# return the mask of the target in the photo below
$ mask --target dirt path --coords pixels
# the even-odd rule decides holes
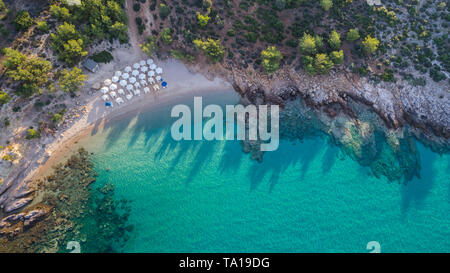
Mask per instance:
[[[136,49],[139,45],[139,40],[138,42],[139,36],[137,26],[135,22],[136,13],[134,12],[133,7],[134,0],[127,0],[125,3],[125,8],[127,13],[128,19],[128,27],[129,43],[131,44],[132,48]]]
[[[144,4],[140,3],[140,9],[137,13],[133,9],[134,0],[127,0],[125,3],[125,8],[127,13],[128,19],[128,25],[129,43],[133,49],[138,50],[139,44],[143,42],[145,37],[151,34],[149,29],[150,23],[154,19],[150,16],[149,7],[150,1],[146,1]],[[140,35],[135,20],[136,16],[142,18],[145,25],[146,25],[146,29],[144,31],[143,35]]]

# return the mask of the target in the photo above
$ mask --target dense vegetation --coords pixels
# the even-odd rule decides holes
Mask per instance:
[[[244,69],[251,67],[262,72],[273,73],[278,67],[291,66],[298,70],[303,69],[312,74],[325,74],[333,68],[346,68],[355,73],[369,77],[374,80],[394,81],[400,76],[414,84],[424,85],[425,77],[419,74],[429,75],[435,81],[446,80],[450,67],[449,44],[448,33],[442,30],[448,29],[450,19],[449,8],[442,0],[429,0],[422,3],[416,0],[383,0],[383,6],[370,6],[363,0],[258,0],[254,1],[244,0],[239,1],[221,0],[183,0],[165,1],[149,0],[154,22],[149,26],[142,25],[151,29],[152,36],[148,39],[152,41],[154,51],[166,52],[181,58],[202,52],[213,62],[222,62],[227,68],[236,67]],[[267,56],[268,49],[274,47],[279,52],[273,60]],[[405,67],[412,67],[415,72],[411,74],[405,72]]]

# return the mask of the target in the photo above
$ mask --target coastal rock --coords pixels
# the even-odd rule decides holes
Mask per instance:
[[[33,225],[39,220],[46,216],[46,215],[48,212],[48,210],[44,208],[39,208],[41,209],[36,209],[28,212],[23,218],[24,218],[24,227],[28,227],[27,228]]]
[[[23,207],[31,202],[33,198],[23,198],[15,201],[6,205],[4,209],[6,213],[8,213]]]

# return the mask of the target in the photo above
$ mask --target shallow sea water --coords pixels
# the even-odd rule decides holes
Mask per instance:
[[[450,156],[437,154],[417,142],[421,167],[420,178],[415,178],[406,185],[390,182],[385,178],[375,178],[369,170],[343,153],[340,148],[320,136],[300,142],[281,140],[279,150],[265,154],[262,163],[252,160],[249,154],[243,153],[240,141],[175,141],[171,138],[170,127],[174,119],[170,118],[171,105],[166,105],[106,125],[103,129],[94,129],[92,135],[80,141],[84,147],[94,153],[93,158],[99,176],[98,183],[114,183],[117,196],[131,200],[132,212],[129,220],[135,227],[130,240],[122,251],[127,252],[370,252],[366,248],[367,242],[374,241],[380,242],[381,252],[450,252]],[[204,96],[204,105],[218,102],[235,104],[238,98],[231,93]],[[185,104],[192,104],[192,98],[188,98]]]

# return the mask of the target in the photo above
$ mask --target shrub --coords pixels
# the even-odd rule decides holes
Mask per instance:
[[[208,23],[210,19],[211,18],[207,15],[203,15],[199,12],[197,12],[197,22],[200,27],[205,28]]]
[[[168,45],[172,43],[173,41],[171,34],[173,32],[168,28],[164,28],[161,32],[161,39],[163,42],[164,43]]]
[[[330,53],[330,57],[333,62],[335,65],[342,64],[344,59],[344,55],[343,50],[339,50],[341,51],[334,51]]]
[[[171,50],[170,52],[172,56],[173,57],[179,60],[183,61],[192,62],[194,60],[194,56],[191,55],[183,52],[179,50]]]
[[[347,41],[352,42],[353,42],[359,39],[360,37],[359,32],[357,28],[353,28],[355,29],[350,29],[348,32],[346,37]]]
[[[199,39],[195,39],[193,42],[196,48],[200,49],[209,57],[211,61],[216,62],[217,62],[223,59],[225,51],[224,47],[221,45],[220,40],[216,40],[209,38],[205,41],[203,41]]]
[[[14,18],[14,23],[17,29],[20,30],[26,30],[33,25],[33,20],[30,15],[27,11],[19,11],[17,14],[15,20]]]
[[[374,54],[378,48],[379,44],[380,43],[378,39],[374,38],[372,38],[369,34],[362,43],[363,46],[366,53],[369,54]]]
[[[318,53],[320,54],[316,54],[314,60],[314,68],[316,72],[316,73],[325,74],[333,67],[333,63],[326,54],[322,53]]]
[[[326,11],[327,11],[331,8],[333,4],[332,0],[320,0],[320,6]]]
[[[135,12],[139,12],[140,10],[140,4],[138,3],[134,3],[133,8],[133,9]]]
[[[340,38],[340,34],[333,30],[330,35],[328,42],[331,48],[335,50],[339,49],[341,44]]]
[[[155,36],[148,36],[145,43],[139,45],[142,51],[146,54],[151,56],[152,55],[158,50],[157,40]]]
[[[319,41],[319,39],[314,38],[312,35],[304,33],[303,37],[299,40],[299,48],[302,53],[307,54],[312,54],[316,52],[317,48],[316,41]]]
[[[70,17],[70,13],[68,9],[64,7],[60,7],[58,4],[54,4],[50,6],[50,14],[55,18],[62,21],[67,21]]]
[[[7,93],[2,90],[0,90],[0,106],[2,106],[4,104],[8,103],[11,99],[11,98]]]
[[[263,67],[267,73],[272,73],[279,69],[279,63],[283,57],[282,56],[281,52],[277,50],[275,46],[270,46],[265,50],[261,51],[262,65]]]
[[[113,60],[113,57],[111,53],[107,51],[103,50],[105,51],[102,51],[93,55],[92,56],[91,58],[95,61],[99,63],[108,63]]]
[[[46,21],[38,21],[35,23],[37,23],[36,27],[40,32],[44,33],[48,31],[49,29],[49,27]]]
[[[62,120],[62,115],[58,113],[56,113],[51,117],[51,121],[55,123],[56,123]]]
[[[40,137],[40,133],[34,129],[31,128],[27,130],[27,136],[25,138],[29,140],[31,139],[38,138]]]
[[[162,20],[165,20],[168,16],[170,13],[170,8],[166,5],[164,3],[160,3],[159,8],[158,6],[159,14]]]

